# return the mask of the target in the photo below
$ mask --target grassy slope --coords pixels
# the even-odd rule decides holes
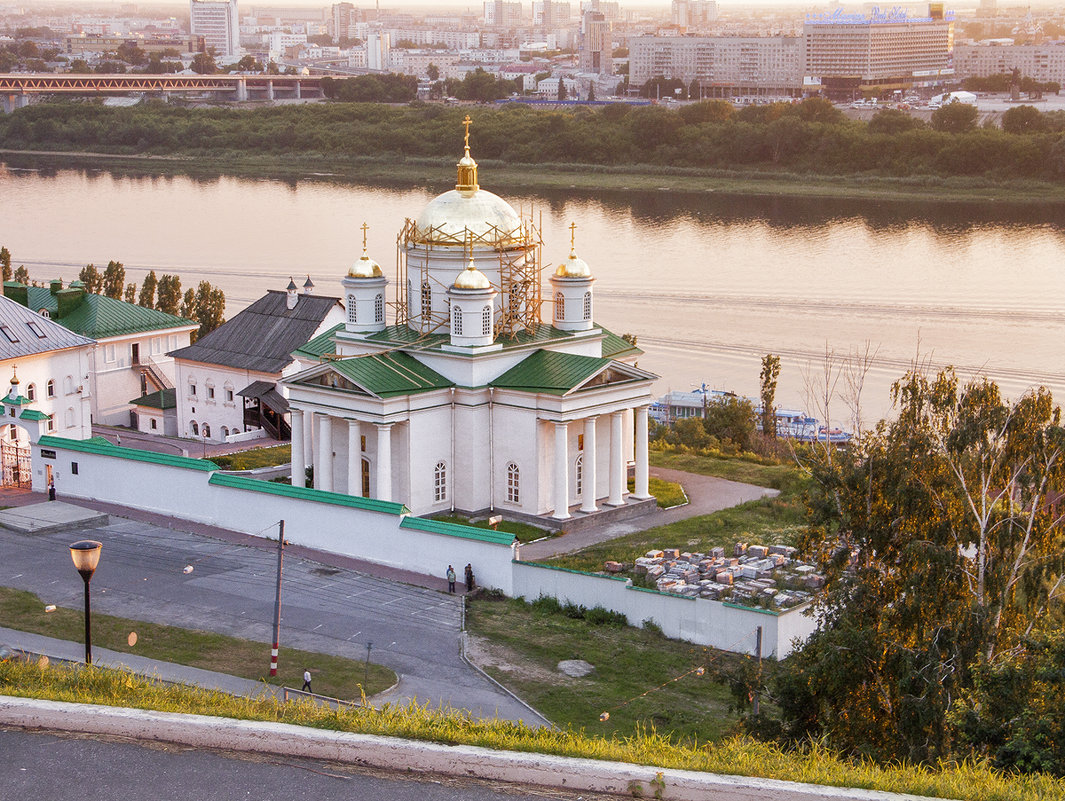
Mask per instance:
[[[668,639],[661,634],[626,626],[596,625],[557,613],[544,613],[519,600],[478,599],[469,603],[467,621],[470,631],[506,648],[521,658],[517,671],[490,667],[487,671],[557,724],[603,736],[630,736],[642,725],[670,732],[676,737],[718,741],[738,719],[729,709],[729,691],[706,676],[690,674],[691,669],[722,660],[735,660],[743,658]],[[595,672],[583,678],[567,678],[556,669],[560,660],[581,659],[595,666]],[[600,723],[600,713],[610,712],[610,720]],[[674,683],[670,680],[689,673]]]
[[[155,685],[145,680],[112,671],[51,666],[46,668],[11,660],[0,663],[0,694],[256,720],[276,721],[319,728],[394,736],[452,744],[460,743],[498,749],[563,755],[705,771],[977,801],[1036,801],[1065,797],[1065,781],[1043,776],[1010,776],[996,772],[983,763],[950,764],[934,769],[895,765],[882,767],[844,762],[812,744],[806,753],[786,753],[768,745],[732,738],[716,745],[686,745],[653,734],[607,739],[570,731],[534,730],[506,721],[477,721],[461,713],[445,713],[422,707],[386,707],[380,711],[358,708],[335,711],[300,702],[282,704],[274,700],[239,699],[198,689]]]
[[[339,657],[282,647],[280,652],[277,677],[268,677],[270,645],[203,631],[190,630],[92,613],[93,646],[256,680],[268,680],[272,684],[301,687],[304,667],[312,671],[314,691],[318,694],[346,699],[358,699],[364,679],[364,663]],[[7,627],[60,639],[82,642],[84,634],[84,619],[82,610],[60,608],[48,614],[39,598],[28,592],[0,587],[0,618]],[[398,679],[390,669],[371,663],[366,694],[372,695],[391,686]],[[137,643],[133,646],[127,644],[130,632],[137,632]]]

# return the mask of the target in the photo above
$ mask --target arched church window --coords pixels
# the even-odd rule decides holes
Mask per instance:
[[[462,326],[462,320],[463,316],[461,312],[461,308],[456,307],[452,314],[452,331],[454,335],[459,336],[463,335]]]
[[[492,322],[491,305],[485,305],[482,310],[482,336],[488,336],[492,334]]]
[[[74,392],[73,378],[70,374],[64,378],[64,392],[68,395]]]
[[[27,385],[26,396],[29,401],[36,401],[36,385],[32,383]]]
[[[507,476],[507,502],[516,504],[520,504],[520,470],[516,463],[511,462],[507,466],[506,470]]]
[[[583,453],[575,459],[575,494],[578,498],[582,496],[583,482]]]
[[[380,324],[384,319],[384,303],[382,294],[378,294],[375,298],[374,306],[375,310],[375,322]]]
[[[209,439],[211,436],[210,427],[208,423],[204,423],[202,427],[202,435],[204,439]]]
[[[199,436],[199,429],[198,424],[194,421],[190,421],[190,428],[193,436]]]
[[[352,295],[347,296],[347,321],[353,324],[357,324],[357,306],[356,297]]]
[[[229,434],[229,432],[228,427],[224,426],[221,429],[221,435],[224,440]]]
[[[46,385],[46,396],[49,398],[54,398],[56,393],[55,392],[55,380],[49,380]]]
[[[422,315],[426,316],[432,313],[432,290],[430,282],[428,280],[424,280],[421,285],[421,303],[420,310]]]
[[[565,296],[560,292],[555,294],[555,320],[565,320]]]
[[[436,464],[434,471],[434,502],[441,502],[447,500],[447,483],[446,466],[445,462],[441,461]]]
[[[583,320],[592,320],[592,295],[591,291],[586,291],[583,300]]]

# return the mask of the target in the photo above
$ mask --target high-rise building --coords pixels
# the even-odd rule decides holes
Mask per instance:
[[[672,0],[672,24],[679,27],[706,28],[717,20],[717,4],[715,0]]]
[[[592,0],[591,8],[582,12],[581,27],[578,47],[579,61],[579,69],[583,72],[609,75],[613,73],[612,55],[613,51],[611,31],[613,26],[600,9],[599,0]]]
[[[552,30],[558,27],[569,25],[571,10],[570,3],[557,0],[537,0],[533,5],[533,23],[534,27],[545,30]]]
[[[371,70],[384,71],[389,70],[390,34],[383,32],[377,31],[368,34],[366,38],[366,67]]]
[[[839,9],[830,14],[808,16],[804,24],[804,75],[820,80],[827,94],[839,94],[908,88],[916,84],[931,83],[952,72],[950,64],[953,47],[953,12],[944,14],[942,3],[931,3],[927,17],[909,17],[904,9],[895,9],[883,14],[875,9],[869,15],[844,13]]]
[[[484,20],[486,26],[502,28],[511,28],[520,24],[522,16],[522,10],[521,3],[508,0],[485,0],[484,5]]]
[[[358,9],[351,3],[347,2],[333,3],[331,8],[330,33],[334,41],[357,38],[356,32],[356,25],[360,21]]]
[[[237,0],[190,0],[190,33],[194,36],[200,36],[204,38],[206,48],[220,57],[234,57],[240,55],[239,32],[239,23],[237,7]]]

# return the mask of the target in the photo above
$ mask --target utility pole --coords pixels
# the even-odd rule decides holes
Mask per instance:
[[[274,613],[273,640],[269,676],[277,676],[277,667],[279,647],[279,631],[281,615],[281,585],[283,561],[285,520],[280,520],[279,524],[277,574],[277,580]]]
[[[756,632],[757,636],[756,641],[756,654],[758,662],[758,667],[757,678],[758,684],[756,688],[752,704],[752,713],[756,719],[759,715],[762,654],[762,627],[758,626]]]

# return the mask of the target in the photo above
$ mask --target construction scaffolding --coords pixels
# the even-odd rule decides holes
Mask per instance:
[[[539,228],[532,219],[523,217],[519,226],[507,231],[491,225],[484,232],[477,232],[465,227],[460,231],[444,230],[442,226],[419,229],[414,220],[408,218],[397,238],[397,299],[394,305],[396,324],[410,326],[412,318],[410,293],[421,292],[423,301],[450,289],[430,274],[429,266],[433,250],[462,248],[467,256],[492,250],[498,259],[500,282],[491,284],[499,294],[500,303],[494,311],[493,337],[513,335],[523,330],[533,332],[541,321],[541,304],[542,239]],[[417,328],[422,334],[447,333],[450,325],[450,311],[435,310],[417,316]],[[408,270],[408,254],[413,250],[421,251],[421,266],[412,277]],[[423,309],[429,304],[420,303],[418,308]]]

